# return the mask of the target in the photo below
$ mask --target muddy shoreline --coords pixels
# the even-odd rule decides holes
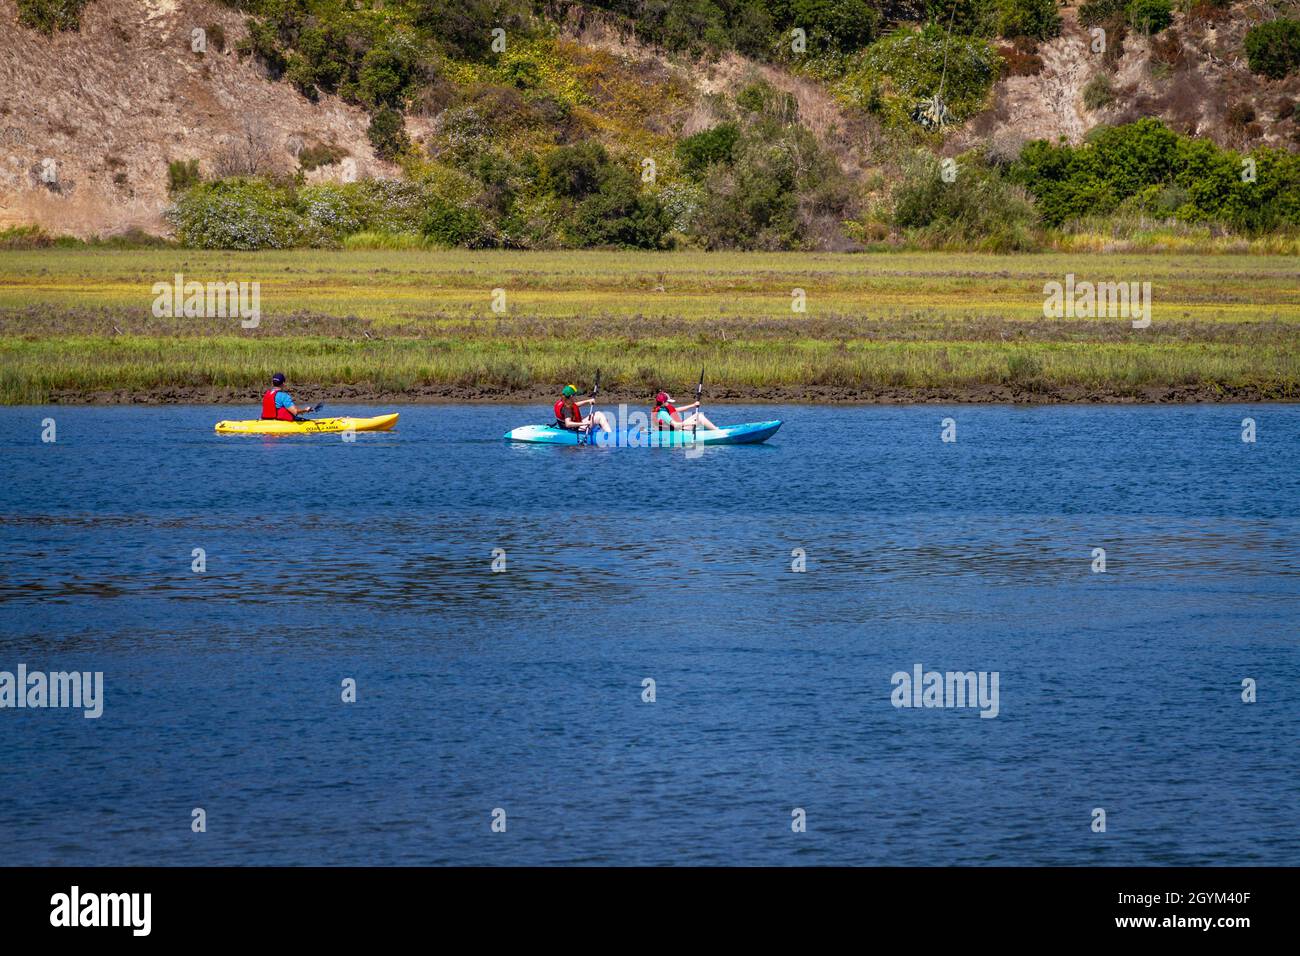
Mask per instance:
[[[853,386],[777,386],[760,390],[722,386],[709,387],[705,393],[705,404],[824,404],[847,405],[973,404],[1160,404],[1298,402],[1300,395],[1262,386],[1227,387],[1212,384],[1155,386],[1136,388],[1018,384],[986,384],[969,386],[924,388]],[[330,404],[381,403],[408,404],[547,404],[558,397],[553,387],[498,388],[456,385],[423,385],[400,391],[386,390],[364,385],[291,383],[290,389],[305,402],[322,401]],[[171,386],[134,391],[123,389],[98,391],[54,390],[45,404],[72,405],[170,405],[191,404],[244,406],[254,411],[259,396],[246,389],[216,386]],[[620,389],[600,394],[601,405],[646,405],[650,397]],[[691,401],[690,389],[685,389],[675,398]]]

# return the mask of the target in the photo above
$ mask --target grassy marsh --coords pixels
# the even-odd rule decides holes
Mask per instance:
[[[0,252],[0,402],[178,400],[248,401],[272,370],[283,369],[300,388],[370,398],[506,398],[547,393],[559,381],[585,382],[599,366],[612,395],[640,396],[652,386],[683,387],[706,364],[714,398],[852,400],[1197,400],[1300,397],[1300,271],[1292,257],[1063,254],[1008,256],[912,252],[875,254],[426,251],[419,250],[223,253],[170,249],[53,249]],[[1071,273],[1082,280],[1151,282],[1152,326],[1138,331],[1125,319],[1045,319],[1043,285]],[[246,331],[234,319],[154,318],[152,286],[177,274],[198,281],[259,281],[263,321]],[[492,312],[493,289],[505,289],[507,311]],[[793,289],[805,291],[806,313],[791,310]]]

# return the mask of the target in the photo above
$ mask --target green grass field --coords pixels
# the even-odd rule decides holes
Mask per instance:
[[[1300,280],[1294,257],[1065,254],[1010,256],[913,252],[872,254],[429,251],[315,251],[218,253],[170,249],[56,249],[0,252],[0,401],[246,400],[276,368],[323,399],[334,391],[358,398],[500,398],[542,394],[564,380],[585,383],[599,367],[612,394],[638,396],[658,385],[682,390],[705,364],[714,396],[903,401],[947,396],[959,400],[1197,400],[1300,397]],[[1151,282],[1152,326],[1134,330],[1127,318],[1044,318],[1044,285],[1071,272],[1078,280]],[[152,287],[177,273],[200,282],[258,281],[262,324],[246,331],[232,318],[154,318]],[[493,289],[505,290],[506,312],[492,310]],[[806,295],[806,313],[791,310],[793,289]]]

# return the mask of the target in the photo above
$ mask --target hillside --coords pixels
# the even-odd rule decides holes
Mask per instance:
[[[994,86],[991,106],[952,138],[954,148],[963,149],[984,141],[1007,153],[1032,139],[1061,137],[1078,144],[1091,129],[1155,116],[1186,135],[1206,138],[1223,147],[1242,150],[1264,145],[1296,150],[1300,145],[1300,126],[1294,108],[1300,97],[1300,73],[1277,81],[1251,72],[1243,52],[1246,30],[1274,13],[1272,5],[1252,3],[1221,7],[1203,3],[1175,16],[1174,25],[1152,38],[1130,30],[1108,36],[1110,51],[1093,54],[1091,28],[1080,23],[1078,7],[1063,7],[1061,35],[1038,45],[1035,54],[1042,66],[1030,75],[1008,75]],[[1098,103],[1085,93],[1090,82],[1098,85]]]
[[[158,233],[168,228],[161,215],[168,202],[168,161],[196,157],[211,174],[221,153],[246,145],[249,133],[268,141],[268,165],[285,170],[296,168],[294,152],[304,143],[335,142],[357,159],[359,175],[395,175],[396,167],[377,161],[366,139],[368,118],[363,110],[330,96],[313,105],[287,84],[269,81],[255,62],[236,56],[233,43],[244,31],[242,15],[224,6],[195,0],[98,0],[86,6],[79,30],[56,32],[52,37],[18,25],[15,0],[0,0],[0,125],[5,131],[5,148],[0,154],[0,226],[35,222],[54,232],[85,236],[135,228]],[[192,29],[222,26],[226,49],[210,46],[206,55],[190,52]],[[42,183],[39,170],[45,157],[57,162],[57,183]]]
[[[1154,117],[1183,138],[1217,146],[1227,167],[1264,148],[1292,158],[1300,144],[1300,70],[1272,78],[1251,70],[1243,48],[1251,25],[1297,16],[1293,3],[1199,4],[1173,10],[1169,26],[1145,36],[1102,1],[1062,8],[1053,23],[1006,26],[1006,7],[978,0],[872,5],[863,0],[686,4],[687,20],[654,20],[645,4],[437,2],[340,3],[335,0],[87,0],[76,24],[56,24],[46,32],[18,20],[48,8],[48,0],[0,0],[0,228],[36,225],[52,235],[107,236],[131,230],[176,236],[189,244],[242,247],[229,229],[201,234],[166,209],[196,182],[257,175],[278,192],[227,189],[192,200],[193,222],[218,202],[246,219],[266,218],[267,245],[332,244],[355,233],[418,234],[440,243],[534,248],[613,245],[847,249],[908,234],[932,245],[981,238],[993,249],[1036,243],[1029,233],[1079,213],[1041,216],[1044,166],[1002,174],[1034,139],[1079,145],[1094,130]],[[1101,214],[1167,213],[1191,224],[1217,222],[1251,232],[1300,224],[1300,166],[1286,159],[1259,162],[1270,180],[1268,222],[1249,220],[1250,195],[1214,205],[1175,201],[1199,191],[1186,169],[1160,170],[1146,185],[1164,190],[1158,203],[1136,186],[1098,206]],[[959,197],[947,221],[899,214],[931,174],[924,156],[954,155],[979,149],[982,197]],[[410,193],[309,191],[312,184],[399,180],[419,186]],[[925,129],[907,111],[942,90],[948,115],[941,129]],[[785,51],[785,25],[809,19],[807,55]],[[506,50],[492,50],[484,24],[505,23]],[[1048,18],[1041,0],[1002,0]],[[1091,51],[1096,23],[1106,24],[1107,49]],[[395,204],[410,207],[405,218],[374,211]],[[205,31],[206,51],[192,50],[194,30]],[[1045,37],[1000,37],[1022,27]]]

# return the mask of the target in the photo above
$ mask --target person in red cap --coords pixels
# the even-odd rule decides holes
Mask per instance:
[[[661,430],[692,428],[703,428],[709,430],[718,430],[716,426],[700,411],[684,420],[681,413],[699,408],[699,402],[680,407],[675,406],[671,397],[663,390],[656,394],[654,407],[650,418],[655,428]]]

